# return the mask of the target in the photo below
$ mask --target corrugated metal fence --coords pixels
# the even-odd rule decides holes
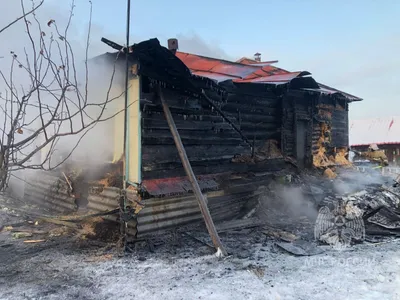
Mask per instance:
[[[187,194],[183,196],[143,199],[144,208],[139,213],[136,220],[128,222],[128,235],[132,238],[140,238],[180,226],[190,224],[203,223],[197,200],[193,194]],[[270,183],[270,177],[255,177],[254,178],[230,180],[229,186],[224,187],[217,191],[213,191],[206,194],[209,208],[215,222],[232,219],[240,216],[249,201],[257,201],[260,194],[259,187]],[[68,184],[54,173],[36,173],[35,177],[26,188],[26,200],[43,207],[50,211],[66,214],[76,212],[75,199],[68,194]],[[114,210],[119,207],[119,201],[121,190],[113,187],[91,186],[88,195],[88,209],[92,212],[105,212]],[[106,220],[118,222],[119,214],[104,216]],[[127,191],[128,200],[137,198],[136,194],[132,191]]]
[[[64,214],[75,212],[78,209],[75,203],[75,199],[69,192],[69,187],[65,180],[59,177],[57,173],[40,171],[29,172],[26,182],[24,195],[25,201],[32,203],[50,212],[56,212]]]
[[[121,189],[113,187],[104,187],[106,188],[98,187],[91,187],[89,191],[88,202],[88,209],[94,212],[106,212],[114,210],[119,207],[119,200],[121,196]],[[128,222],[127,234],[135,239],[137,231],[136,227],[137,223],[136,220],[131,220],[133,221]],[[105,216],[103,218],[110,221],[119,222],[119,217],[118,213],[113,215]],[[127,191],[127,198],[134,198],[134,191]]]
[[[144,200],[145,207],[139,214],[137,218],[137,236],[141,237],[157,233],[161,231],[188,224],[194,224],[202,222],[202,217],[197,200],[193,194],[188,196],[162,198],[153,198]],[[232,219],[241,215],[246,205],[249,201],[257,201],[260,194],[259,187],[270,182],[270,179],[264,177],[259,179],[255,178],[246,182],[238,180],[237,184],[231,184],[231,187],[218,191],[210,192],[206,194],[210,211],[214,221],[215,222]]]

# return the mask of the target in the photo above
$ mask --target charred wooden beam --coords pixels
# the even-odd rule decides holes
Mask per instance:
[[[182,139],[186,142],[196,140],[203,143],[205,141],[210,141],[216,144],[218,144],[226,142],[225,139],[229,139],[232,141],[236,141],[237,146],[238,145],[244,142],[238,137],[237,138],[237,133],[230,128],[223,128],[223,130],[219,130],[218,127],[215,127],[211,129],[202,129],[200,128],[195,130],[191,129],[178,129],[180,133]],[[243,135],[252,140],[254,135],[258,139],[263,139],[265,140],[279,137],[280,129],[271,130],[267,130],[261,127],[256,129],[242,131]],[[146,129],[146,128],[142,130],[145,141],[152,137],[155,138],[165,139],[172,138],[172,136],[168,129],[160,129],[156,128]],[[183,145],[187,145],[185,142]]]
[[[281,170],[285,167],[285,163],[282,159],[279,163],[268,160],[253,165],[245,163],[234,163],[229,159],[222,159],[217,162],[213,163],[204,162],[202,163],[193,162],[192,168],[195,173],[199,175],[213,174],[226,173],[235,173],[258,172],[275,172]],[[177,177],[186,176],[185,171],[182,166],[180,168],[168,169],[162,169],[147,171],[143,171],[143,179],[156,179],[170,177]]]
[[[260,123],[274,123],[279,124],[280,122],[280,118],[279,116],[259,115],[249,114],[241,113],[241,116],[242,122],[251,122],[249,121]]]
[[[186,111],[185,113],[175,113],[174,114],[172,110],[170,110],[177,124],[182,121],[190,121],[211,122],[216,123],[225,122],[223,118],[221,116],[207,112],[192,114]],[[143,119],[150,119],[156,121],[161,121],[165,123],[166,123],[166,121],[163,112],[146,111],[142,113],[143,115]],[[229,120],[232,122],[236,122],[236,117],[232,116],[228,116]]]
[[[213,145],[200,145],[202,146],[189,147],[184,146],[190,161],[196,161],[207,160],[211,158],[222,158],[239,154],[244,153],[248,148],[244,145],[233,146]],[[179,161],[180,157],[176,148],[175,145],[164,145],[160,146],[156,145],[152,146],[148,145],[142,149],[142,159],[144,163],[152,163],[159,162],[159,163],[171,161]]]
[[[114,49],[118,51],[120,51],[124,47],[120,45],[103,37],[102,39],[101,37],[101,41],[109,46]]]
[[[191,158],[190,162],[193,169],[197,167],[207,167],[209,168],[214,166],[216,167],[220,166],[225,165],[232,165],[229,167],[227,166],[226,171],[230,168],[234,169],[234,163],[231,162],[233,156],[229,157],[222,157],[206,159],[192,160]],[[143,165],[143,171],[169,170],[182,169],[182,164],[179,160],[175,161],[170,160],[166,162],[155,162]]]
[[[218,144],[223,145],[240,145],[243,141],[239,138],[226,138],[220,139],[213,137],[200,138],[192,137],[194,138],[188,137],[181,138],[185,146],[194,145],[214,145],[218,139]],[[143,145],[173,145],[174,141],[173,137],[164,137],[156,136],[150,137],[145,135],[142,139]]]

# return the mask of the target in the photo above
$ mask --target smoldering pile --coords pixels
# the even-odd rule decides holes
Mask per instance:
[[[353,236],[359,230],[357,238],[358,242],[366,240],[371,242],[380,241],[387,237],[400,237],[400,191],[399,178],[395,180],[390,177],[384,177],[378,174],[371,176],[354,172],[347,174],[343,174],[340,180],[333,184],[333,188],[329,194],[319,195],[319,200],[320,216],[323,208],[327,208],[331,213],[332,220],[330,224],[334,227],[336,226],[334,219],[341,215],[343,218],[343,230],[352,231]],[[325,243],[332,244],[332,241],[327,240],[326,235],[321,234],[315,237]]]

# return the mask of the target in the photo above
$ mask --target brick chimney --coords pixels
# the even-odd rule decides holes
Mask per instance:
[[[261,54],[257,52],[257,53],[254,54],[254,60],[258,62],[261,62]]]
[[[178,40],[175,38],[172,38],[168,39],[168,48],[175,56],[177,49],[178,51]]]

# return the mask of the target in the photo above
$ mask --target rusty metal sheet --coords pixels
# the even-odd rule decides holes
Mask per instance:
[[[263,77],[275,75],[279,75],[291,73],[288,71],[274,66],[268,65],[266,66],[260,66],[260,68],[256,71],[250,75],[245,78],[246,79],[250,79],[259,77]]]
[[[293,72],[291,73],[283,74],[267,76],[254,78],[252,79],[235,79],[234,82],[239,83],[260,83],[279,82],[285,82],[283,83],[289,82],[295,78],[301,76],[310,75],[310,73],[306,72]]]
[[[192,187],[187,177],[178,177],[174,178],[157,179],[147,180],[143,180],[142,184],[148,193],[152,196],[156,197],[166,195],[168,196],[191,192],[192,191]],[[197,177],[199,185],[203,192],[218,189],[219,185],[216,181],[215,175],[203,175]]]
[[[196,76],[205,77],[206,77],[217,82],[217,83],[229,80],[237,79],[237,77],[233,76],[229,76],[229,75],[213,73],[209,72],[201,71],[193,71],[192,74]]]
[[[235,62],[231,62],[219,59],[200,56],[181,52],[177,52],[177,57],[181,59],[184,64],[190,69],[193,75],[210,78],[218,83],[228,80],[232,80],[237,83],[271,83],[282,82],[286,83],[299,76],[311,75],[310,73],[305,71],[301,72],[290,72],[276,67],[269,64],[261,63],[257,64],[249,63],[247,59],[243,63]]]
[[[119,200],[121,192],[121,189],[113,187],[106,187],[104,188],[91,188],[89,193],[88,200],[88,210],[95,212],[104,212],[111,211],[119,207]],[[136,231],[137,224],[135,220],[130,220],[127,225],[127,232],[128,236],[132,239],[136,238],[137,229]],[[117,224],[119,221],[119,215],[115,214],[102,217],[103,219],[116,222]],[[133,191],[127,191],[127,198],[134,198],[133,194]]]
[[[186,195],[176,197],[152,198],[143,201],[145,206],[140,212],[137,217],[137,237],[141,237],[149,235],[158,234],[166,230],[189,224],[203,223],[203,220],[195,195]],[[243,209],[248,201],[255,200],[263,193],[263,189],[259,187],[267,186],[270,182],[271,178],[267,176],[262,176],[258,178],[246,178],[234,180],[227,186],[219,190],[206,193],[209,209],[214,222],[219,222],[233,219],[243,213]]]
[[[119,207],[120,189],[112,187],[105,187],[101,192],[97,192],[91,191],[88,197],[88,209],[92,210],[96,212],[102,212],[111,211]]]
[[[77,210],[77,207],[75,203],[75,198],[70,195],[69,192],[67,183],[57,173],[41,171],[30,171],[27,176],[27,182],[24,193],[24,199],[27,203],[31,203],[51,213],[60,213],[64,214],[73,212]]]
[[[211,69],[210,71],[214,73],[225,74],[237,77],[238,78],[244,78],[258,70],[261,67],[246,65],[234,63],[224,62],[220,64]]]
[[[249,75],[262,68],[263,67],[249,65],[227,61],[219,59],[200,56],[181,52],[177,52],[177,56],[192,72],[199,71],[203,71],[204,77],[208,77],[207,73],[213,74],[214,73],[226,75],[231,76],[237,78],[244,78]]]
[[[153,234],[157,234],[169,229],[188,224],[194,224],[204,221],[195,196],[182,196],[173,198],[152,198],[144,201],[145,208],[138,214],[137,221],[137,237],[141,237]],[[240,213],[244,205],[255,196],[253,193],[245,193],[225,195],[212,194],[212,192],[207,195],[209,210],[214,221],[231,220]]]
[[[176,55],[189,69],[201,71],[209,71],[219,63],[218,59],[213,59],[200,57],[200,56],[182,52],[177,52]]]

